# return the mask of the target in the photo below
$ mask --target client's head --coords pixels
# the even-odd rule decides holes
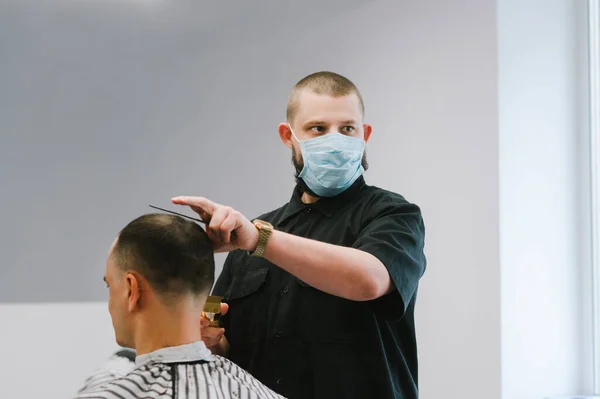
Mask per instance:
[[[121,346],[136,348],[136,340],[140,340],[140,334],[146,334],[165,329],[183,330],[186,317],[194,318],[198,329],[200,313],[214,281],[214,256],[210,240],[203,229],[197,224],[177,216],[161,214],[148,214],[133,220],[121,231],[111,247],[107,261],[105,280],[109,288],[109,307],[117,342]],[[168,341],[165,332],[163,330],[161,339]]]

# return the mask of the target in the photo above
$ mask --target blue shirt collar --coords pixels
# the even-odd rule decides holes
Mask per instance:
[[[190,344],[163,348],[150,353],[137,356],[135,362],[137,366],[148,362],[165,363],[176,363],[200,361],[202,360],[209,361],[213,361],[215,359],[210,350],[205,345],[203,341],[197,341]]]

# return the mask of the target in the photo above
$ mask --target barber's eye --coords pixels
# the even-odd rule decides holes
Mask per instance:
[[[356,130],[355,129],[353,126],[344,126],[341,130],[343,131],[341,132],[347,133],[351,133]]]
[[[322,133],[325,131],[325,130],[323,126],[314,126],[309,129],[315,132]]]

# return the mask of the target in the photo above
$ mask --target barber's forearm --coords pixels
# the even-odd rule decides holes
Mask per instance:
[[[392,285],[387,269],[375,256],[361,250],[329,244],[296,236],[278,231],[273,231],[268,243],[264,254],[265,258],[313,287],[330,294],[352,300],[362,301],[375,299],[391,291]]]
[[[229,350],[230,346],[228,341],[224,335],[223,335],[219,341],[216,345],[210,348],[211,352],[215,355],[218,355],[224,357],[228,357],[229,355]]]

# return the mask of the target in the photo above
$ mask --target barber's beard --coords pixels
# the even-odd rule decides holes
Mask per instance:
[[[292,145],[292,163],[295,169],[295,179],[298,186],[303,193],[306,193],[314,197],[320,197],[310,189],[306,184],[303,179],[299,177],[304,165],[303,159],[301,153],[297,153],[294,147]],[[367,171],[369,166],[367,158],[366,150],[365,150],[361,161],[364,171]]]

